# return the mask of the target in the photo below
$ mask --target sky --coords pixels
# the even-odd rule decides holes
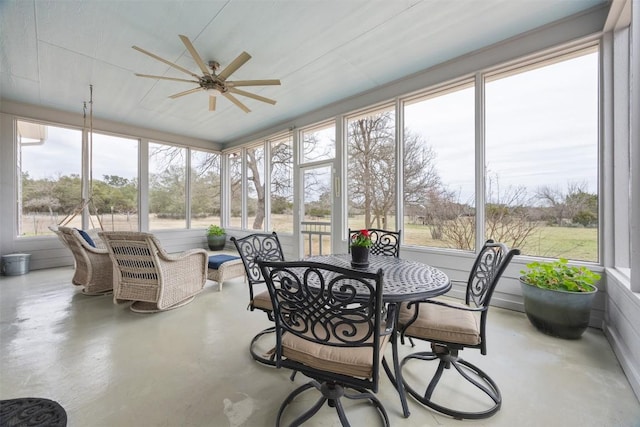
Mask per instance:
[[[545,185],[566,191],[568,183],[585,183],[589,192],[597,193],[597,135],[598,131],[597,102],[597,54],[594,53],[547,67],[533,70],[488,82],[485,89],[486,133],[485,167],[487,175],[498,180],[503,190],[510,186],[524,186],[531,192]],[[405,127],[418,134],[437,153],[436,166],[444,184],[451,190],[459,192],[461,201],[465,201],[474,195],[474,131],[473,88],[468,88],[410,105],[405,110]]]
[[[559,63],[494,80],[486,83],[486,167],[488,175],[498,181],[502,190],[512,186],[526,186],[531,193],[544,184],[564,191],[569,183],[585,183],[590,193],[597,193],[597,52]],[[408,105],[405,110],[405,127],[420,136],[436,152],[436,166],[442,180],[448,189],[459,193],[459,201],[466,202],[474,197],[474,134],[473,89],[468,88]],[[32,178],[54,177],[58,174],[80,173],[80,156],[68,154],[80,152],[80,131],[49,126],[48,138],[45,142],[46,155],[40,145],[23,147],[23,170],[28,170]],[[93,139],[93,179],[101,179],[104,174],[135,178],[138,162],[135,140],[96,134]]]

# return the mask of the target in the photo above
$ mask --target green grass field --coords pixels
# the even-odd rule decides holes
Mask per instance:
[[[528,239],[524,247],[520,248],[524,254],[534,256],[553,257],[551,258],[562,257],[575,260],[594,262],[598,262],[598,228],[560,227],[542,227]]]
[[[598,262],[598,228],[566,227],[559,227],[541,226],[532,233],[520,249],[523,255],[537,256],[553,258],[563,257],[573,260],[593,262]],[[429,226],[406,224],[403,230],[403,240],[406,245],[448,248],[454,247],[451,243],[444,240],[437,240],[432,238]],[[352,228],[363,227],[357,221],[349,222]]]
[[[557,227],[541,226],[531,235],[520,249],[524,255],[537,256],[553,258],[563,257],[573,260],[593,262],[598,262],[598,230],[594,228],[566,227]],[[430,247],[453,248],[453,245],[445,240],[436,240],[432,238],[429,226],[413,224],[405,224],[403,231],[403,239],[405,245]],[[53,234],[46,227],[51,224],[56,224],[58,219],[44,216],[24,216],[23,221],[23,236],[44,235]],[[135,216],[128,218],[123,215],[115,215],[111,223],[111,215],[103,215],[103,226],[105,230],[137,230],[137,220]],[[272,215],[272,228],[280,232],[291,232],[293,228],[293,220],[291,215]],[[153,230],[185,227],[185,220],[162,219],[152,218],[150,224]],[[197,218],[192,221],[192,227],[197,228],[219,223],[219,217]],[[362,228],[364,223],[363,218],[349,218],[349,226],[353,229]],[[69,226],[80,227],[80,219],[78,215]],[[325,250],[330,244],[328,236],[324,245]],[[90,228],[99,228],[96,221]],[[393,223],[394,218],[389,218],[389,223]]]

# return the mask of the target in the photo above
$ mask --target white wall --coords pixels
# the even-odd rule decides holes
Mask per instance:
[[[608,265],[606,289],[607,297],[603,329],[636,395],[640,400],[640,177],[640,1],[627,0],[626,6],[631,7],[631,30],[622,29],[609,37],[613,69],[610,77],[619,90],[604,95],[615,105],[614,128],[620,120],[624,129],[616,129],[614,141],[608,145],[619,148],[626,146],[630,172],[623,182],[619,183],[614,180],[613,184],[627,189],[630,196],[631,206],[624,209],[629,217],[622,230],[618,229],[606,238],[613,240],[612,247],[614,251],[626,251],[630,249],[630,258],[625,254],[608,254],[616,261]],[[629,232],[629,238],[616,240],[616,235]],[[612,211],[621,207],[612,199]],[[615,214],[609,219],[615,222],[619,216]],[[622,96],[614,96],[620,92],[627,92]],[[627,247],[621,247],[620,241],[624,241]],[[625,262],[629,262],[631,269],[626,268]]]

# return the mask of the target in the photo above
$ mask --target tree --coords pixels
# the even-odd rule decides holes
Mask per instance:
[[[265,215],[265,187],[262,181],[261,172],[264,168],[264,150],[261,148],[252,148],[246,150],[247,156],[247,168],[248,180],[253,183],[253,188],[256,194],[256,202],[255,215],[253,225],[253,229],[262,229]]]
[[[271,190],[272,204],[274,196],[284,199],[289,203],[293,204],[292,172],[293,168],[293,151],[290,143],[287,138],[286,140],[271,144],[271,161],[269,162],[271,181]],[[255,192],[255,200],[248,204],[255,205],[255,215],[253,223],[253,229],[262,229],[264,221],[266,200],[265,187],[261,173],[264,169],[264,150],[260,148],[247,149],[247,167],[248,179],[252,184],[253,189]]]
[[[380,222],[385,222],[388,209],[395,198],[395,143],[394,132],[395,126],[390,113],[386,112],[369,115],[349,122],[348,159],[349,198],[350,210],[364,213],[365,229],[374,225],[373,220],[377,219],[375,226],[380,228],[384,227]]]
[[[484,208],[486,237],[506,244],[511,247],[522,247],[527,239],[538,229],[539,225],[529,217],[531,199],[527,194],[526,188],[521,186],[516,187],[508,186],[500,190],[499,177],[495,175],[488,178],[487,187],[487,201]],[[442,201],[444,210],[449,216],[453,214],[456,217],[444,219],[441,223],[442,233],[455,248],[473,251],[474,247],[476,222],[475,209],[467,204],[457,203],[453,198],[453,194],[444,193],[448,195]]]
[[[432,237],[437,238],[440,236],[454,248],[466,250],[473,250],[475,239],[475,209],[468,205],[457,202],[457,198],[451,193],[444,193],[443,197],[438,199],[433,221]]]
[[[174,218],[185,218],[185,167],[171,164],[160,173],[150,174],[149,183],[149,208],[150,212],[163,216]]]
[[[365,219],[365,227],[373,227],[384,228],[388,222],[387,217],[395,212],[396,196],[396,163],[395,120],[390,112],[377,113],[354,120],[349,123],[348,163],[349,195],[350,211],[361,212]],[[431,191],[440,187],[440,179],[435,166],[435,153],[423,140],[406,129],[404,135],[404,204],[424,207]]]
[[[583,223],[587,218],[591,218],[591,222],[597,222],[598,214],[598,204],[597,195],[587,193],[587,183],[568,183],[566,192],[562,191],[559,187],[541,186],[536,192],[537,197],[547,209],[554,219],[555,224],[561,226],[565,220],[574,220],[579,213],[583,213],[577,221],[573,222]]]

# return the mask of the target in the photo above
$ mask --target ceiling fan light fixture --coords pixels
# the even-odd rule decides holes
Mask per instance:
[[[201,87],[207,91],[212,92],[213,95],[219,95],[224,93],[228,91],[228,90],[225,84],[218,81],[213,80],[211,81],[201,82]]]

